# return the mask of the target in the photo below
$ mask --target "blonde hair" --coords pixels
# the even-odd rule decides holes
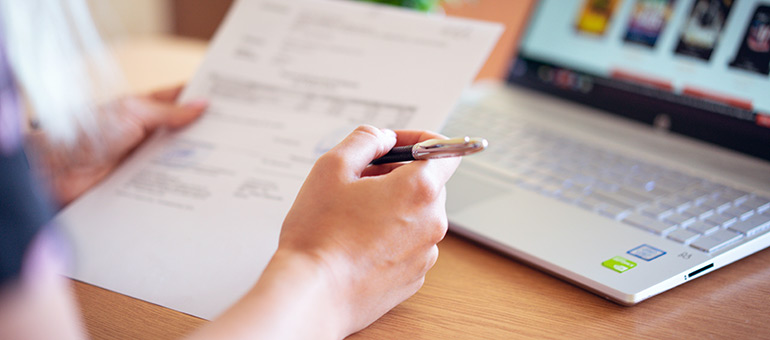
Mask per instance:
[[[6,56],[19,89],[23,93],[32,115],[39,126],[55,141],[74,145],[82,132],[96,131],[96,114],[98,103],[123,93],[124,83],[117,66],[94,26],[88,7],[84,0],[0,0],[0,22],[3,30]]]

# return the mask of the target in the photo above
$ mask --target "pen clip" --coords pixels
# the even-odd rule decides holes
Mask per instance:
[[[486,148],[488,144],[486,139],[476,137],[472,138],[467,136],[466,137],[447,139],[432,139],[421,142],[414,145],[412,152],[414,159],[429,159],[451,157],[462,156],[478,152]]]

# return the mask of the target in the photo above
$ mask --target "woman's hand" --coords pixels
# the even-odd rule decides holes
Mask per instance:
[[[414,293],[422,286],[426,272],[435,264],[438,256],[437,244],[445,235],[448,224],[445,209],[445,184],[459,164],[459,158],[419,161],[404,164],[368,165],[372,160],[385,154],[395,145],[407,145],[442,136],[428,132],[400,131],[381,130],[370,126],[361,126],[342,142],[319,159],[309,175],[284,223],[277,254],[300,254],[319,264],[325,270],[332,282],[333,293],[342,308],[339,313],[343,335],[347,335],[362,329]]]
[[[459,164],[459,158],[419,161],[402,164],[368,165],[372,160],[385,154],[395,145],[407,145],[442,136],[422,131],[397,131],[383,130],[363,125],[318,160],[307,178],[283,224],[278,249],[257,283],[246,295],[221,316],[193,335],[194,339],[339,339],[364,328],[395,306],[412,295],[422,286],[426,273],[436,262],[438,254],[437,244],[445,235],[447,228],[444,185]]]
[[[178,106],[175,102],[183,87],[174,88],[155,92],[148,95],[124,99],[109,103],[96,119],[97,125],[92,127],[95,131],[82,131],[75,145],[68,146],[53,142],[42,132],[38,131],[29,134],[26,145],[37,168],[48,181],[55,201],[62,206],[72,201],[105,177],[133,150],[157,129],[166,128],[174,129],[187,125],[201,115],[207,106],[206,101],[195,101]]]

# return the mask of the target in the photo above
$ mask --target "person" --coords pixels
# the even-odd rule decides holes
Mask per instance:
[[[121,161],[158,129],[176,129],[190,124],[206,110],[206,101],[176,104],[181,87],[141,96],[126,97],[96,106],[97,96],[87,95],[100,88],[87,76],[95,62],[71,51],[87,52],[93,43],[90,25],[84,16],[84,3],[79,0],[0,0],[0,339],[78,339],[86,337],[67,280],[57,274],[67,262],[66,246],[50,221],[56,209],[66,205],[105,178]],[[339,339],[362,329],[420,289],[427,273],[439,257],[437,245],[447,232],[444,185],[459,164],[458,158],[369,166],[370,161],[386,153],[390,148],[443,136],[427,131],[395,131],[362,125],[316,161],[283,223],[277,251],[252,289],[222,315],[189,337],[193,339]],[[74,35],[81,38],[69,49],[63,44]]]

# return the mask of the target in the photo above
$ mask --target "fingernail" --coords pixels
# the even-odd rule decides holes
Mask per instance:
[[[203,109],[209,106],[209,101],[205,99],[195,99],[190,101],[183,104],[184,107],[192,109]]]
[[[387,135],[388,135],[394,138],[396,137],[396,135],[395,131],[391,130],[392,129],[388,129],[384,128],[386,129],[381,129],[381,131]]]

